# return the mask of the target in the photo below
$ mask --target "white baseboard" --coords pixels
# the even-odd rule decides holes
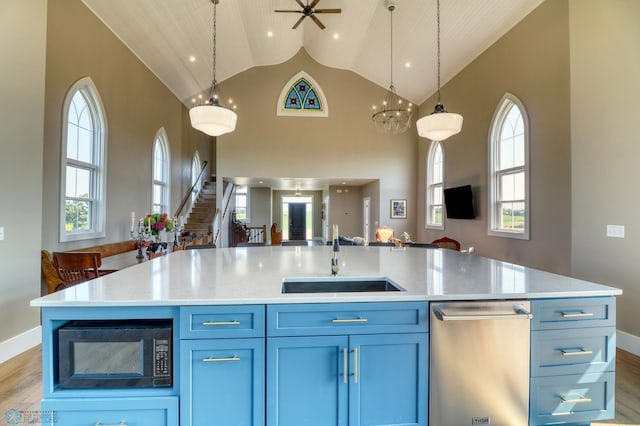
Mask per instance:
[[[42,341],[42,333],[41,326],[38,326],[26,331],[3,342],[0,342],[0,364],[12,358],[41,343]]]
[[[617,347],[633,354],[640,357],[640,337],[624,332],[620,330],[617,330],[616,337],[616,343]]]

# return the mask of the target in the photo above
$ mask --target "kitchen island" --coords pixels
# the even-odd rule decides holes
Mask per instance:
[[[341,246],[338,277],[331,277],[331,246],[289,246],[180,251],[32,301],[43,313],[43,410],[51,412],[60,424],[162,424],[173,425],[232,424],[260,425],[401,424],[427,425],[429,417],[429,304],[434,302],[510,300],[531,302],[530,348],[518,348],[529,353],[527,422],[511,424],[588,424],[590,420],[612,418],[615,362],[615,297],[622,292],[614,288],[450,250],[415,248]],[[137,320],[168,319],[173,324],[171,384],[163,387],[65,388],[60,386],[58,333],[69,321]],[[282,293],[283,282],[388,281],[401,291],[294,293]],[[478,417],[473,424],[492,424],[488,418]]]

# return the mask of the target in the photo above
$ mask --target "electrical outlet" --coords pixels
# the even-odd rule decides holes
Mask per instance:
[[[623,225],[607,225],[606,232],[607,237],[620,238],[624,238],[625,230],[625,226]]]
[[[4,240],[4,226],[0,226],[0,241]]]

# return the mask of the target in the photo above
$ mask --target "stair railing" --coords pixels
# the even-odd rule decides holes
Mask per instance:
[[[186,205],[192,199],[192,195],[195,191],[196,195],[200,190],[201,183],[201,179],[208,163],[206,160],[202,162],[201,169],[196,180],[194,182],[190,189],[186,193],[184,198],[175,213],[173,217],[186,216],[183,212]]]

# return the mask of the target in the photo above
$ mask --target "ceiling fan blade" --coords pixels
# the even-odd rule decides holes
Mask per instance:
[[[314,13],[341,13],[341,9],[316,9],[315,8]]]
[[[301,0],[296,0],[296,1],[299,5],[301,7],[304,9],[305,5]]]
[[[321,0],[313,0],[311,4],[309,6],[312,8],[316,7],[314,6]]]
[[[274,10],[274,12],[278,12],[291,13],[303,13],[302,11],[294,10]]]
[[[312,14],[311,16],[310,14],[311,19],[323,30],[325,29],[325,27],[319,19]]]
[[[292,29],[296,29],[304,19],[307,16],[305,15],[304,15],[299,18],[299,19],[292,28]]]

